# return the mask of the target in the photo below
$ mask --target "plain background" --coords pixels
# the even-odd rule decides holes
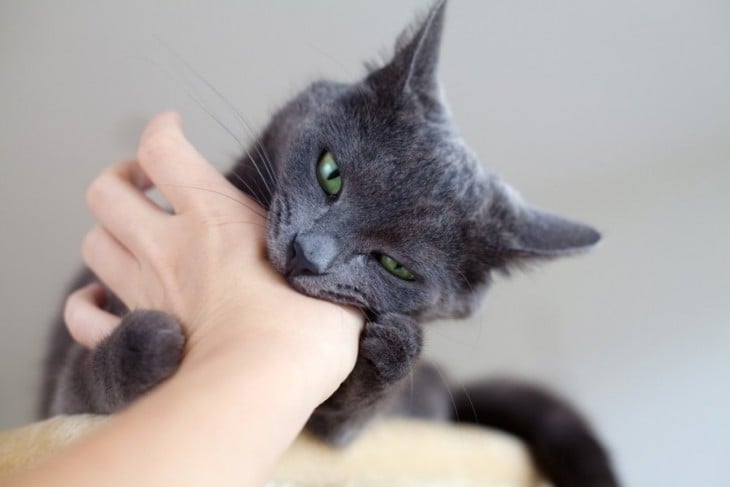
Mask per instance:
[[[730,298],[730,225],[730,4],[727,0],[497,1],[450,2],[440,73],[456,122],[485,166],[501,175],[534,204],[595,224],[606,237],[596,252],[497,282],[482,313],[468,322],[435,324],[429,332],[427,350],[449,374],[463,379],[501,372],[545,383],[574,400],[595,423],[610,446],[628,486],[730,485]],[[169,107],[182,112],[190,138],[223,170],[241,152],[236,142],[207,115],[201,104],[243,139],[248,138],[225,103],[184,66],[189,63],[232,102],[257,129],[288,96],[319,76],[351,81],[363,73],[362,63],[388,54],[399,31],[429,4],[425,1],[332,1],[90,2],[21,1],[0,1],[0,180],[1,264],[0,427],[11,427],[32,420],[45,335],[70,277],[79,265],[79,241],[92,222],[82,202],[85,185],[104,165],[133,155],[137,138],[147,118]]]

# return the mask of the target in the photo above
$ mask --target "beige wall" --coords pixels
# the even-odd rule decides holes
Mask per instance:
[[[441,71],[456,121],[486,165],[501,174],[534,203],[596,224],[606,237],[597,252],[497,283],[482,314],[467,323],[437,325],[426,346],[450,374],[464,378],[499,372],[517,374],[548,383],[577,401],[605,434],[630,485],[730,485],[730,380],[730,257],[730,195],[730,4],[723,0],[647,0],[530,2],[497,0],[486,2],[451,1]],[[360,75],[362,61],[388,51],[399,30],[426,1],[298,2],[280,0],[275,2],[115,2],[0,2],[0,252],[1,256],[0,428],[31,420],[46,327],[79,260],[79,242],[91,222],[83,206],[83,187],[104,164],[133,155],[136,137],[149,115],[171,107],[183,112],[191,138],[223,169],[240,149],[192,100],[190,93],[237,131],[232,113],[157,40],[162,38],[202,73],[259,127],[282,100],[319,74],[346,80]]]

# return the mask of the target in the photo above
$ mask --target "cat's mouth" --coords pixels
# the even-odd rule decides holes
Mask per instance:
[[[297,244],[297,234],[295,234],[288,243],[283,259],[279,260],[278,270],[296,291],[311,297],[328,301],[333,303],[357,308],[368,321],[374,321],[379,314],[368,301],[360,289],[355,286],[345,285],[338,281],[335,275],[330,273],[330,269],[317,260],[315,255],[311,255]]]
[[[355,307],[361,311],[368,321],[374,321],[378,315],[377,311],[373,310],[362,298],[340,292],[322,288],[322,279],[327,274],[313,275],[288,275],[287,273],[286,278],[290,285],[296,290],[301,293],[314,298],[328,301],[337,304]]]
[[[321,278],[325,275],[298,275],[294,276],[286,275],[288,283],[299,292],[308,296],[333,302],[339,304],[354,306],[364,310],[369,307],[362,299],[357,297],[322,288]]]

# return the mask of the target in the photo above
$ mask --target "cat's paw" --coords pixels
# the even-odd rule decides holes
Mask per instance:
[[[420,352],[422,344],[420,328],[414,323],[400,321],[392,324],[367,323],[361,336],[359,353],[372,364],[378,380],[384,385],[389,385],[401,379],[410,373]]]
[[[142,310],[131,312],[124,317],[118,329],[116,363],[119,373],[119,389],[126,402],[130,402],[171,376],[177,369],[180,363],[185,343],[185,336],[178,321],[168,314],[159,311]]]

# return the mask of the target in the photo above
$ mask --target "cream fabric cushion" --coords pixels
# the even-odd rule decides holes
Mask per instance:
[[[483,428],[398,419],[375,423],[351,445],[344,449],[331,449],[304,433],[298,438],[279,463],[268,487],[301,487],[328,486],[367,487],[403,487],[407,486],[432,487],[531,487],[544,486],[534,469],[523,445],[517,440],[504,434]],[[0,434],[0,483],[15,474],[38,465],[52,453],[82,437],[106,421],[105,417],[80,415],[54,418]]]

